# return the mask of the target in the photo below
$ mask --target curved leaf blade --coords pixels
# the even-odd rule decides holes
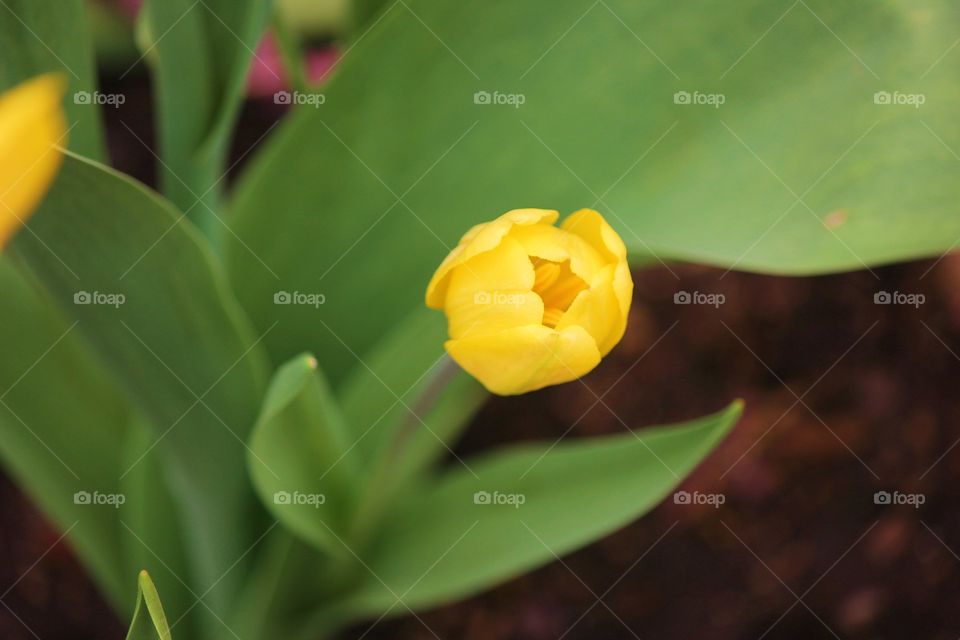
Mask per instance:
[[[151,427],[157,449],[163,452],[184,521],[190,526],[189,541],[198,594],[210,589],[209,603],[224,610],[242,575],[246,551],[262,532],[254,528],[254,504],[245,471],[245,441],[256,417],[266,380],[267,366],[260,344],[232,296],[209,246],[166,202],[135,181],[98,164],[68,154],[48,198],[11,246],[68,316]]]
[[[346,534],[355,506],[354,488],[358,481],[358,471],[351,441],[339,408],[312,356],[302,354],[278,370],[267,393],[262,412],[250,438],[248,466],[255,489],[266,508],[291,531],[321,549],[342,555],[342,550],[336,542],[337,533]]]
[[[67,532],[75,550],[111,603],[121,611],[132,602],[125,584],[126,568],[122,554],[121,511],[111,507],[86,504],[77,497],[95,492],[112,495],[124,493],[117,479],[123,471],[121,443],[126,436],[130,406],[82,341],[74,325],[65,321],[53,302],[22,275],[5,255],[0,258],[0,399],[0,459],[11,476],[60,529]]]
[[[653,428],[634,433],[558,444],[539,444],[511,447],[468,462],[470,468],[457,468],[424,489],[383,531],[379,545],[365,559],[370,574],[362,587],[343,606],[354,615],[375,615],[394,610],[400,601],[413,610],[462,598],[522,573],[602,537],[632,521],[655,506],[714,448],[739,418],[743,405],[738,401],[725,410],[685,424]]]
[[[172,640],[170,628],[157,591],[147,571],[141,571],[138,577],[138,588],[137,603],[126,640]]]

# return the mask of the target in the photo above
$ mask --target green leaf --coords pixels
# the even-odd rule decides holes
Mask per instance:
[[[97,492],[109,496],[123,493],[117,479],[123,471],[120,442],[125,437],[129,406],[80,340],[79,330],[70,322],[66,322],[51,301],[16,270],[8,257],[0,257],[0,388],[0,458],[6,471],[62,531],[67,532],[74,548],[108,599],[121,611],[132,602],[126,586],[126,567],[122,553],[120,512],[111,506],[86,503],[75,496]]]
[[[157,591],[147,571],[141,571],[138,577],[138,589],[137,604],[126,640],[172,640],[171,632]]]
[[[390,6],[389,0],[352,0],[350,3],[350,17],[353,28],[357,35],[362,35],[379,18],[381,13]]]
[[[657,505],[720,441],[737,420],[742,410],[739,402],[720,412],[682,425],[655,428],[635,433],[556,444],[547,443],[516,446],[483,456],[449,472],[436,483],[427,485],[413,503],[397,510],[396,518],[382,531],[379,545],[364,560],[369,571],[366,582],[343,604],[343,609],[360,616],[419,609],[462,598],[532,569],[617,530]],[[499,496],[511,504],[498,504]]]
[[[187,541],[191,532],[183,521],[159,447],[155,446],[156,434],[143,419],[135,417],[131,421],[124,445],[121,488],[127,499],[121,514],[121,525],[128,572],[147,571],[151,579],[164,594],[165,608],[171,615],[180,637],[187,638],[202,637],[199,618],[206,610],[197,601],[189,586],[193,569],[190,565]]]
[[[91,95],[96,89],[93,52],[89,26],[83,0],[4,0],[0,5],[0,51],[5,52],[0,63],[0,92],[37,75],[52,71],[61,72],[69,83],[64,103],[69,125],[69,147],[78,153],[97,159],[104,157],[99,107],[91,101],[75,100],[76,93]]]
[[[362,355],[390,325],[420,302],[430,274],[465,230],[515,207],[540,206],[565,212],[595,205],[622,235],[636,259],[685,259],[766,272],[815,273],[843,270],[936,254],[949,248],[960,233],[957,170],[960,134],[953,107],[960,99],[957,13],[949,0],[859,0],[854,2],[745,0],[733,12],[709,0],[676,3],[670,0],[466,3],[413,0],[390,5],[375,26],[353,45],[325,90],[326,104],[297,112],[268,143],[238,186],[235,230],[240,239],[228,247],[229,267],[243,304],[260,327],[281,318],[285,330],[269,337],[268,346],[277,361],[309,347],[332,372],[351,366],[352,358],[329,333],[316,330],[315,315],[304,307],[273,308],[269,298],[276,289],[324,292],[323,319],[352,350]],[[873,104],[876,91],[926,94],[922,108]],[[724,94],[721,108],[673,102],[677,91]],[[475,104],[475,93],[523,94],[524,104]]]
[[[290,530],[320,548],[342,555],[342,549],[336,542],[336,532],[346,535],[355,506],[354,488],[358,471],[348,431],[336,402],[317,368],[317,362],[312,356],[301,355],[279,369],[268,391],[261,415],[251,436],[248,463],[254,486],[267,509]]]
[[[146,57],[156,63],[154,68],[158,98],[159,146],[163,160],[161,178],[164,193],[189,216],[210,234],[221,231],[218,206],[230,137],[244,94],[248,69],[268,18],[270,3],[266,0],[148,0],[142,17],[152,38]]]
[[[247,551],[264,530],[256,523],[251,488],[245,480],[245,441],[255,420],[266,383],[267,368],[258,340],[232,297],[209,246],[165,201],[134,181],[97,164],[69,155],[45,202],[11,245],[71,319],[153,429],[155,445],[163,454],[183,520],[189,526],[190,561],[196,569],[194,589],[198,594],[211,590],[205,600],[216,611],[224,609],[244,572]]]
[[[314,37],[337,34],[342,30],[350,8],[350,0],[277,0],[277,8],[284,20],[292,27],[302,34]]]

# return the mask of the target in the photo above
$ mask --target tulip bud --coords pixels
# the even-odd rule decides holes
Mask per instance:
[[[57,74],[47,74],[23,83],[0,96],[0,248],[24,224],[47,190],[62,160],[62,153],[56,145],[64,143],[66,132],[65,119],[61,105],[64,89],[63,79]]]
[[[446,312],[450,339],[444,345],[452,358],[494,394],[514,395],[577,379],[592,370],[623,336],[631,303],[633,285],[622,240],[597,211],[585,209],[573,213],[557,228],[558,211],[519,208],[469,230],[436,271],[426,291],[426,305]]]

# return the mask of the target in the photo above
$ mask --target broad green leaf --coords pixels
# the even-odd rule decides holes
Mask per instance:
[[[960,234],[958,163],[960,132],[953,109],[960,98],[960,50],[954,49],[960,18],[949,0],[807,0],[744,0],[735,11],[708,0],[451,3],[438,0],[411,0],[387,5],[381,19],[351,47],[325,91],[325,104],[297,112],[268,143],[237,188],[235,231],[241,239],[228,248],[230,270],[243,304],[260,327],[279,319],[285,328],[267,340],[276,361],[309,347],[332,372],[352,365],[352,355],[327,331],[317,331],[314,310],[300,306],[273,307],[270,296],[277,289],[324,292],[323,321],[360,355],[408,310],[420,304],[429,275],[465,231],[512,208],[538,206],[565,212],[595,205],[622,235],[636,259],[684,259],[765,272],[822,273],[932,255],[948,249]],[[925,94],[923,106],[874,104],[877,91]],[[700,103],[706,94],[723,93],[723,105],[685,104],[679,91]]]
[[[0,92],[37,75],[47,72],[61,72],[69,84],[64,104],[68,120],[70,149],[97,160],[104,156],[99,107],[92,98],[96,89],[96,84],[91,36],[83,0],[3,0],[0,4],[0,49],[3,53],[0,63]]]
[[[354,489],[358,479],[357,459],[349,438],[349,433],[336,401],[317,368],[317,362],[312,356],[301,355],[279,369],[268,391],[261,414],[251,436],[248,463],[254,486],[267,509],[290,530],[320,548],[342,555],[343,550],[336,542],[337,533],[347,536],[355,505]]]
[[[129,17],[122,11],[117,11],[116,5],[108,5],[96,2],[86,2],[96,62],[102,73],[111,77],[118,77],[124,75],[140,54],[137,47]]]
[[[122,550],[121,511],[108,504],[94,504],[93,495],[115,496],[123,492],[117,480],[122,472],[121,441],[125,437],[128,405],[81,343],[79,328],[64,320],[52,302],[18,272],[7,257],[0,257],[0,396],[0,458],[6,471],[62,531],[67,532],[71,543],[105,595],[121,611],[131,602]]]
[[[209,234],[222,231],[218,208],[231,132],[243,98],[247,72],[266,24],[270,3],[266,0],[147,0],[142,19],[147,21],[150,43],[144,57],[153,62],[158,102],[159,147],[163,159],[161,175],[164,193],[192,219],[197,220]]]
[[[547,443],[515,446],[466,461],[470,468],[458,466],[434,483],[426,485],[414,502],[397,511],[396,518],[381,531],[380,544],[364,559],[369,571],[366,581],[343,606],[345,611],[361,616],[423,608],[462,598],[539,566],[618,529],[654,507],[715,447],[737,420],[742,409],[739,402],[720,412],[688,423],[608,437],[553,444]]]
[[[265,550],[259,554],[231,616],[234,628],[244,629],[244,638],[269,640],[276,638],[292,639],[295,631],[301,628],[300,620],[304,612],[316,607],[324,598],[322,594],[331,590],[331,560],[341,560],[321,553],[309,542],[294,535],[282,527],[276,527],[264,541]],[[308,640],[327,637],[317,632],[314,624]]]
[[[381,13],[391,4],[391,0],[351,0],[350,5],[350,17],[353,28],[358,35],[364,33],[379,18]]]
[[[194,588],[216,610],[223,610],[243,575],[247,551],[263,530],[254,520],[255,510],[245,472],[245,441],[255,420],[268,373],[258,338],[234,301],[208,245],[170,205],[138,183],[100,165],[69,155],[46,201],[11,246],[46,287],[55,301],[77,324],[75,330],[87,340],[154,431],[154,442],[163,455],[183,520],[189,527],[190,559],[196,571]]]
[[[136,607],[126,640],[172,640],[171,630],[162,606],[158,592],[147,571],[141,571],[138,577],[138,591]]]

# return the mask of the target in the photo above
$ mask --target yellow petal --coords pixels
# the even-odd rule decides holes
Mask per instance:
[[[66,124],[61,105],[65,85],[60,75],[48,74],[26,82],[0,96],[0,248],[23,225],[44,195],[61,163],[62,153],[56,146],[64,143]]]
[[[531,325],[506,330],[493,334],[448,341],[445,346],[450,356],[494,394],[514,395],[577,379],[592,370],[601,360],[594,339],[580,326],[571,326],[561,330],[554,330],[541,325]]]
[[[448,331],[451,338],[458,339],[473,335],[494,333],[509,328],[531,324],[539,324],[543,314],[543,303],[540,297],[531,290],[534,283],[534,267],[520,244],[506,236],[496,248],[470,258],[450,274],[444,309],[448,319]]]
[[[570,326],[581,326],[594,338],[601,356],[605,356],[621,339],[626,327],[626,317],[622,312],[614,287],[615,265],[609,265],[596,276],[589,289],[581,292],[574,300],[567,311],[561,318],[557,325],[557,329],[561,330]]]
[[[551,225],[540,224],[528,226],[518,226],[513,228],[509,235],[521,243],[529,255],[559,263],[570,260],[571,271],[588,283],[599,270],[603,268],[608,262],[606,255],[599,252],[581,237]]]
[[[632,301],[633,284],[628,265],[626,248],[621,238],[597,211],[587,209],[582,209],[566,217],[560,228],[584,239],[590,246],[605,256],[608,261],[616,265],[612,282],[613,290],[619,304],[624,326]]]
[[[581,209],[567,217],[561,225],[563,230],[576,234],[585,240],[598,251],[605,254],[610,261],[626,260],[627,255],[626,248],[621,238],[597,211],[589,209]]]
[[[559,216],[558,211],[537,209],[517,209],[508,212],[491,222],[473,227],[444,260],[431,279],[426,292],[426,303],[428,307],[438,309],[443,307],[451,272],[457,267],[473,257],[496,248],[515,225],[534,225],[539,224],[552,225]]]

